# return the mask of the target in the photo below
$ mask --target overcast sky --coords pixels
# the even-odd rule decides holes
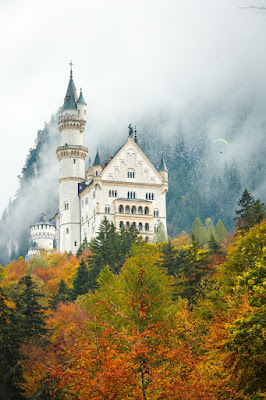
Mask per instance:
[[[74,81],[78,89],[82,86],[84,97],[88,104],[87,143],[98,141],[111,142],[110,131],[127,132],[127,124],[136,121],[146,114],[162,107],[174,110],[177,114],[190,105],[204,101],[215,102],[220,96],[247,85],[259,90],[266,90],[266,50],[265,46],[266,24],[266,14],[240,8],[248,4],[247,0],[72,0],[0,0],[1,106],[0,213],[10,198],[14,198],[18,185],[17,176],[21,171],[30,147],[34,146],[37,130],[41,129],[62,104],[69,78],[69,61],[73,60]]]

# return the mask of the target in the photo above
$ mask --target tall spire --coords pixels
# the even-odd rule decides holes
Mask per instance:
[[[162,155],[160,164],[158,170],[161,171],[168,171],[167,167],[166,166],[165,160],[164,159],[164,155]]]
[[[93,165],[94,166],[99,166],[103,163],[101,163],[101,159],[100,157],[98,148],[97,147],[97,151]]]
[[[79,99],[78,97],[77,103],[81,103],[86,105],[88,103],[86,103],[82,93],[82,89],[80,87],[80,92]]]
[[[73,72],[72,68],[73,64],[71,60],[70,67],[71,65],[70,74],[70,78],[66,94],[64,101],[63,110],[71,109],[75,109],[77,108],[76,105],[77,99],[76,88],[73,79]]]

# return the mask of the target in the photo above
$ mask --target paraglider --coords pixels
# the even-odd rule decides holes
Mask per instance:
[[[215,139],[213,143],[215,144],[216,142],[220,142],[226,144],[224,145],[228,146],[228,142],[224,139],[220,138],[216,138],[218,139]],[[220,150],[220,154],[223,154],[222,150],[221,152]]]

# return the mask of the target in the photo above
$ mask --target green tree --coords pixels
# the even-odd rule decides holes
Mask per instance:
[[[22,368],[20,362],[22,355],[20,351],[20,347],[22,340],[19,329],[18,323],[15,312],[13,308],[8,307],[7,300],[4,295],[0,292],[0,377],[1,375],[0,384],[0,398],[4,400],[22,400],[24,398],[18,385],[22,380]]]
[[[90,288],[94,289],[97,285],[96,281],[99,274],[102,269],[107,265],[114,273],[118,273],[124,263],[126,258],[130,253],[133,244],[141,240],[138,235],[138,231],[132,226],[128,229],[123,227],[118,233],[113,223],[104,218],[100,225],[99,233],[90,243],[90,249],[92,254],[88,257],[90,268],[89,274]]]
[[[163,224],[164,223],[160,222],[155,233],[153,237],[153,242],[156,243],[167,242],[168,238]]]
[[[192,234],[194,234],[195,241],[197,242],[199,247],[202,248],[208,243],[208,241],[209,237],[207,229],[204,227],[200,219],[200,218],[197,217],[194,222],[192,228]]]
[[[89,279],[89,271],[83,259],[82,259],[80,264],[77,270],[77,272],[73,282],[73,286],[72,297],[74,301],[79,295],[82,295],[88,293],[90,280]]]
[[[221,242],[226,235],[227,231],[222,221],[220,220],[222,219],[219,219],[216,225],[215,230],[215,235],[219,243],[221,243]]]
[[[221,252],[221,246],[217,240],[215,238],[212,232],[210,235],[210,238],[208,242],[209,249],[212,254],[220,254]]]
[[[89,244],[87,238],[85,237],[81,245],[80,245],[78,250],[76,254],[76,257],[79,257],[82,253],[84,251],[89,249]]]
[[[18,315],[20,328],[22,337],[25,342],[29,341],[33,338],[45,343],[46,339],[47,332],[45,319],[44,313],[46,308],[42,306],[39,301],[43,296],[38,290],[30,275],[27,275],[19,282],[18,295],[15,300],[16,306],[16,310]]]
[[[245,189],[242,194],[242,196],[239,200],[237,205],[241,208],[235,211],[237,216],[233,219],[236,221],[236,226],[238,230],[246,231],[251,227],[259,223],[265,219],[266,215],[266,206],[259,200],[255,200],[251,194]]]
[[[54,309],[56,309],[57,305],[61,302],[65,302],[69,301],[71,296],[71,292],[70,290],[63,279],[62,278],[58,285],[58,290],[56,294],[55,293],[49,303],[51,308]]]

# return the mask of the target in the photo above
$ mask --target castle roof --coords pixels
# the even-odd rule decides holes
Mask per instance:
[[[82,89],[80,89],[80,93],[79,98],[78,97],[77,103],[86,104],[84,105],[88,104],[86,103],[82,93]]]
[[[98,149],[97,147],[97,151],[93,165],[94,166],[100,166],[102,164]]]
[[[158,170],[159,171],[168,171],[167,167],[166,166],[165,159],[164,161],[164,156],[162,155],[160,164]]]
[[[71,66],[70,77],[70,78],[66,94],[63,105],[62,110],[75,109],[78,107],[76,105],[77,99],[76,89],[73,79],[72,67]]]

